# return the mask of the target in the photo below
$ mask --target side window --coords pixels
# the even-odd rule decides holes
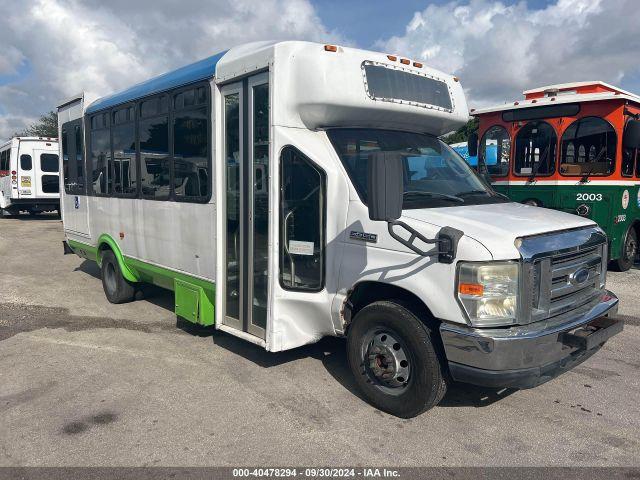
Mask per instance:
[[[636,157],[636,153],[637,149],[630,148],[624,147],[622,151],[622,159],[621,172],[622,176],[629,177],[633,176],[634,172],[634,168]]]
[[[84,173],[85,169],[84,165],[85,161],[84,150],[84,131],[82,125],[82,120],[78,120],[76,125],[73,128],[73,138],[75,149],[75,167],[74,171],[76,175],[75,182],[76,180],[75,193],[80,194],[85,194],[85,177]]]
[[[511,140],[508,132],[504,127],[497,125],[489,128],[484,134],[480,143],[479,153],[479,158],[485,165],[489,174],[493,176],[507,176],[509,169],[509,161],[511,145]]]
[[[160,200],[165,200],[169,198],[170,190],[170,167],[169,144],[168,116],[166,112],[166,101],[164,113],[159,115],[161,102],[158,97],[141,103],[139,123],[140,174],[140,182],[143,197]]]
[[[26,154],[22,154],[20,157],[20,169],[26,171],[30,171],[32,168],[32,159],[31,155]]]
[[[174,97],[173,140],[174,144],[173,154],[174,168],[174,189],[176,197],[198,201],[208,201],[210,194],[210,165],[209,118],[207,104],[207,95],[208,89],[203,86],[177,93]]]
[[[562,137],[561,150],[560,173],[566,176],[582,176],[586,175],[597,176],[608,176],[615,170],[616,150],[617,137],[614,129],[605,119],[597,117],[585,117],[574,122],[566,129]]]
[[[114,111],[111,131],[112,135],[112,161],[113,169],[112,173],[113,177],[113,193],[117,195],[129,196],[137,194],[137,172],[136,157],[135,124],[134,108],[131,106],[127,106]]]
[[[326,182],[324,172],[317,167],[305,156],[294,147],[285,147],[281,155],[280,178],[280,238],[280,284],[286,289],[318,291],[324,287],[325,214]]]
[[[57,154],[51,154],[45,153],[40,155],[40,160],[41,170],[44,172],[59,172],[59,158]]]
[[[110,141],[109,118],[108,113],[102,113],[93,116],[91,120],[92,129],[90,135],[90,159],[91,177],[92,193],[99,195],[107,195],[112,193],[110,159],[111,153]]]
[[[62,168],[65,193],[69,194],[85,194],[84,170],[83,133],[81,119],[63,124],[61,129],[62,155]]]
[[[3,150],[5,151],[0,152],[0,176],[4,176],[8,174],[9,169],[8,160],[8,150]]]
[[[529,176],[545,176],[553,174],[556,168],[556,158],[557,136],[554,129],[549,123],[542,121],[532,121],[520,129],[517,134],[515,140],[514,163],[514,170],[516,175]]]

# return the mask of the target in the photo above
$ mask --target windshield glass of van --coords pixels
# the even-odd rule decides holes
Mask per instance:
[[[404,173],[404,209],[457,206],[504,202],[504,197],[500,196],[487,186],[459,155],[437,137],[416,133],[374,129],[332,129],[327,132],[354,185],[363,201],[367,203],[367,171],[370,154],[377,152],[386,152],[397,153],[403,157]]]

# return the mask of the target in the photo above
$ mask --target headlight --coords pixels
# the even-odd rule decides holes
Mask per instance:
[[[473,326],[479,327],[498,326],[508,325],[516,323],[516,319],[518,307],[518,294],[519,264],[514,261],[509,262],[461,263],[458,268],[457,296]]]

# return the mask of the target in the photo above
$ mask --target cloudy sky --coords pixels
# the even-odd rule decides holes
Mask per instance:
[[[339,43],[408,56],[460,77],[468,95],[471,108],[520,98],[521,90],[552,83],[601,79],[640,94],[640,21],[639,0],[336,0],[62,0],[3,0],[3,13],[0,17],[0,140],[7,137],[55,107],[57,101],[82,90],[102,95],[241,43],[257,40],[302,39]]]

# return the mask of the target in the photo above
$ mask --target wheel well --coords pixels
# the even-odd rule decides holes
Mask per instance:
[[[425,303],[413,293],[401,287],[386,283],[371,281],[364,281],[355,285],[347,297],[345,304],[345,312],[346,330],[348,328],[352,318],[364,307],[374,302],[383,300],[396,301],[415,314],[417,318],[430,327],[437,329],[437,327],[440,323],[433,315]]]

